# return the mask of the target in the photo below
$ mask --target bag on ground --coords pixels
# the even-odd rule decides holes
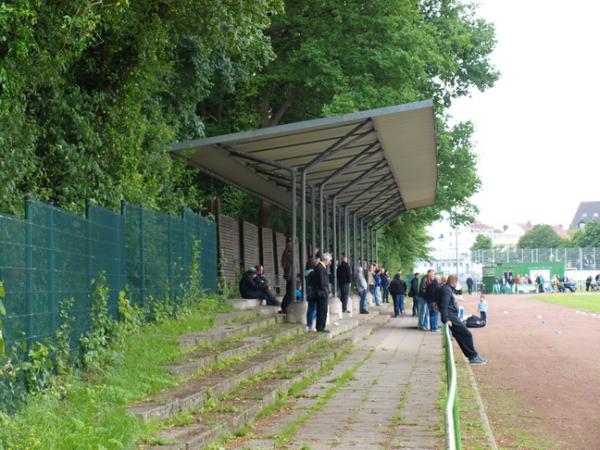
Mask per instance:
[[[475,315],[473,315],[466,319],[465,324],[467,328],[480,328],[485,326],[486,325],[486,321]]]

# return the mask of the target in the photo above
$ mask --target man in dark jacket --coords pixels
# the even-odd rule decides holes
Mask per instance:
[[[391,282],[389,287],[389,291],[392,296],[394,307],[394,317],[399,317],[400,315],[404,315],[404,299],[407,289],[407,285],[405,281],[401,279],[401,272],[398,272],[394,278]]]
[[[349,312],[347,308],[349,294],[352,275],[350,267],[348,263],[348,258],[344,256],[341,263],[337,268],[336,276],[340,291],[340,299],[342,303],[342,309],[345,313]]]
[[[268,286],[259,282],[257,279],[257,271],[255,267],[252,267],[244,273],[239,283],[239,290],[242,298],[251,299],[258,299],[265,300],[267,305],[276,306],[280,306],[280,303],[273,292],[269,290]]]
[[[456,275],[449,275],[447,283],[440,288],[439,297],[439,307],[441,315],[441,320],[444,324],[448,323],[452,335],[459,345],[464,355],[468,358],[470,363],[474,365],[482,365],[487,363],[487,360],[479,355],[475,349],[472,334],[458,316],[458,308],[455,301],[455,290],[458,280]]]
[[[468,290],[468,294],[471,295],[473,291],[473,287],[474,283],[473,279],[470,277],[468,277],[466,281]]]
[[[327,253],[324,253],[321,260],[313,270],[310,276],[310,280],[312,296],[316,300],[317,306],[316,328],[318,332],[327,332],[325,329],[328,309],[329,279],[328,267],[331,262],[331,254]]]
[[[412,314],[413,317],[417,316],[418,312],[418,304],[417,299],[419,291],[419,273],[415,272],[413,277],[410,282],[410,287],[408,295],[410,297],[413,299]]]
[[[433,269],[429,269],[426,276],[421,281],[419,292],[421,297],[426,301],[429,318],[430,331],[434,332],[438,331],[439,312],[437,310],[437,292],[439,284],[435,276],[435,273]]]

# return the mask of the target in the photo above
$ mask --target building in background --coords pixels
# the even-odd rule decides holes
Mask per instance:
[[[592,201],[590,202],[582,202],[580,203],[576,212],[574,215],[569,228],[572,232],[573,231],[580,229],[584,227],[586,223],[595,220],[600,220],[600,201]]]

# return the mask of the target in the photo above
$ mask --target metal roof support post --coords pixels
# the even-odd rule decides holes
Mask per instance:
[[[365,232],[366,236],[365,247],[366,259],[369,266],[371,262],[370,245],[370,240],[369,236],[370,234],[369,225],[367,224],[365,228],[366,228]]]
[[[321,252],[325,252],[324,245],[324,208],[323,202],[324,204],[323,186],[319,186],[319,230],[320,248]]]
[[[357,221],[356,214],[353,214],[352,217],[353,230],[352,234],[353,242],[353,253],[352,251],[353,259],[353,266],[354,272],[357,268],[358,261],[357,246]]]
[[[337,216],[336,197],[334,196],[332,200],[333,228],[333,247],[332,262],[333,282],[333,286],[332,291],[334,296],[337,296],[337,276],[336,272],[337,267],[336,266],[337,244]]]
[[[315,190],[313,185],[311,185],[311,210],[312,228],[311,239],[312,243],[312,247],[311,252],[313,257],[315,256],[316,236],[316,221],[315,217],[316,213],[315,202]]]
[[[374,236],[375,254],[375,260],[378,260],[378,233],[376,228],[374,231]]]
[[[290,169],[291,176],[292,178],[291,195],[292,202],[291,206],[292,212],[291,220],[292,224],[292,256],[291,272],[292,280],[288,280],[294,287],[296,278],[296,257],[297,247],[296,243],[297,221],[297,203],[296,194],[297,186],[297,173],[295,169]],[[286,289],[286,294],[289,295],[289,294]],[[295,289],[292,291],[295,292]]]
[[[330,245],[329,232],[330,213],[329,210],[329,200],[326,198],[322,197],[325,203],[325,231],[324,229],[325,242],[322,250],[323,252],[327,251],[328,252],[330,251],[329,246]]]
[[[306,175],[307,171],[302,169],[301,174],[301,252],[300,267],[302,271],[306,265]],[[303,300],[306,300],[306,289],[304,277],[301,277],[302,294]],[[294,276],[294,284],[295,282],[295,274]]]
[[[344,227],[345,233],[344,231],[345,245],[345,253],[348,257],[350,253],[349,248],[349,217],[348,208],[347,205],[344,209]]]
[[[364,263],[365,258],[364,251],[364,221],[362,218],[360,221],[360,256],[361,264]]]

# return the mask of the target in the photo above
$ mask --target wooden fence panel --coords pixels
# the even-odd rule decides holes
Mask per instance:
[[[243,222],[242,227],[243,253],[242,255],[243,267],[245,271],[250,267],[259,264],[260,260],[259,235],[259,231],[257,226],[247,222]]]
[[[265,275],[272,285],[274,286],[278,285],[278,281],[276,277],[275,256],[273,233],[272,229],[268,228],[261,228],[261,234],[262,264],[265,270]]]
[[[240,249],[240,240],[239,223],[236,219],[220,214],[218,222],[219,232],[219,250],[221,275],[227,284],[232,288],[239,282],[238,277],[240,274],[241,254]]]

